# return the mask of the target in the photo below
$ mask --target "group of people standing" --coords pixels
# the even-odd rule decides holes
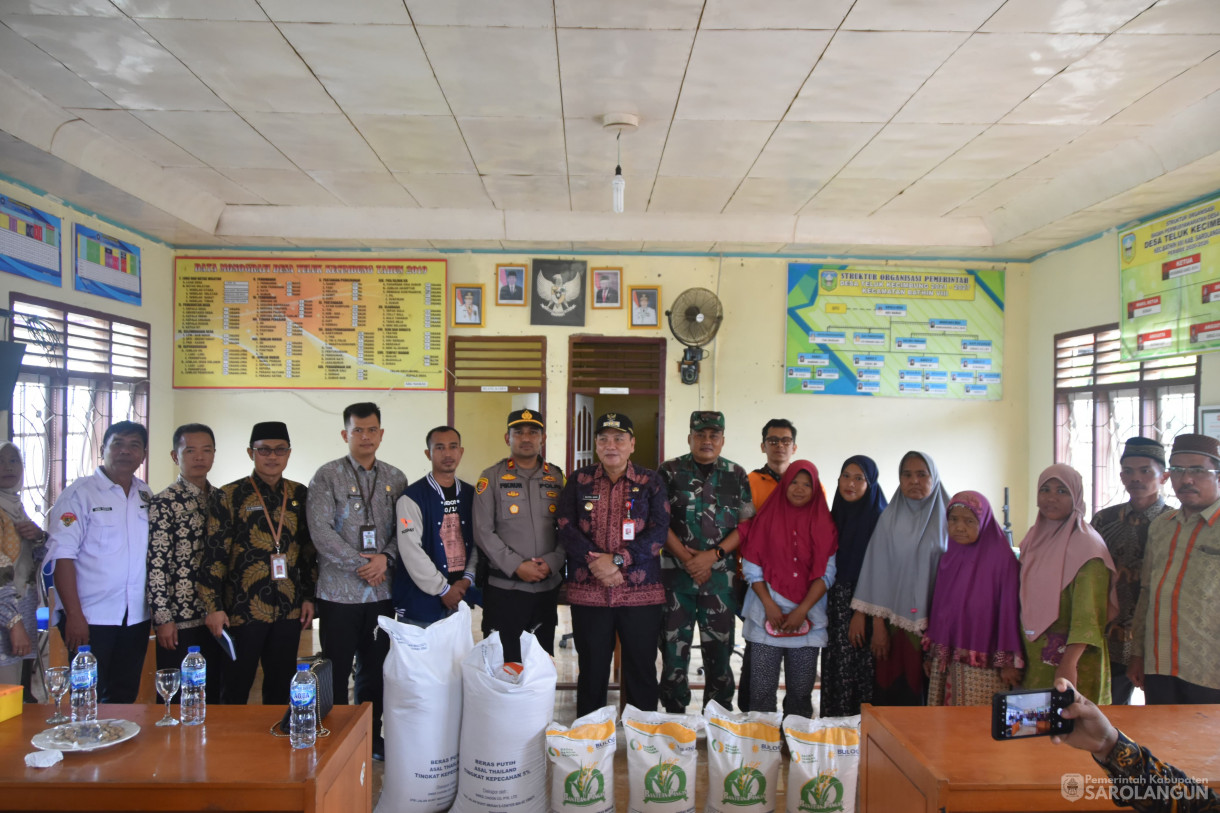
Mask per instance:
[[[455,476],[465,451],[457,428],[439,425],[424,436],[429,473],[415,482],[377,456],[384,432],[376,404],[359,402],[344,409],[341,433],[348,454],[320,467],[307,486],[284,477],[293,450],[282,422],[256,423],[248,441],[252,474],[220,487],[207,481],[217,452],[214,433],[202,423],[180,426],[171,439],[178,479],[156,495],[135,474],[147,456],[148,432],[136,422],[116,422],[104,432],[101,466],[60,494],[43,530],[21,509],[22,458],[11,442],[0,447],[0,575],[0,682],[31,653],[39,564],[53,572],[60,608],[59,628],[70,651],[88,642],[99,660],[102,702],[134,702],[150,627],[156,632],[158,668],[178,666],[188,646],[200,646],[208,660],[208,702],[245,703],[261,664],[263,703],[285,704],[302,630],[317,617],[322,651],[333,660],[335,686],[346,686],[354,668],[357,702],[372,701],[379,724],[387,637],[373,634],[382,615],[425,627],[453,613],[461,601],[482,606],[483,633],[501,632],[506,661],[520,660],[520,635],[527,630],[552,654],[562,586],[566,588],[579,665],[576,711],[585,714],[605,704],[615,640],[621,644],[624,693],[637,707],[682,712],[692,700],[688,674],[695,628],[699,629],[707,701],[759,711],[776,710],[781,666],[786,680],[785,712],[810,717],[820,659],[822,716],[854,715],[862,704],[985,704],[1004,687],[1045,687],[1063,677],[1096,703],[1125,702],[1133,685],[1145,689],[1150,702],[1220,702],[1220,623],[1212,609],[1220,580],[1220,447],[1203,435],[1178,435],[1169,461],[1157,441],[1133,437],[1122,451],[1122,480],[1132,499],[1086,520],[1081,476],[1065,464],[1048,467],[1038,479],[1038,517],[1016,553],[982,493],[948,493],[929,454],[909,451],[899,463],[898,488],[887,502],[874,460],[858,454],[844,461],[829,506],[817,467],[797,458],[797,429],[788,419],[770,419],[761,430],[765,464],[752,472],[723,457],[725,416],[700,409],[689,417],[688,451],[653,470],[634,464],[635,426],[625,413],[605,413],[594,423],[596,462],[566,475],[544,457],[545,419],[534,409],[509,414],[504,439],[509,453],[469,485]],[[739,688],[732,667],[738,616],[746,646]],[[1171,512],[1159,490],[1169,479],[1183,507]]]

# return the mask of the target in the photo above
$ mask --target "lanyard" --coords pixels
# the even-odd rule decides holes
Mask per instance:
[[[356,481],[363,504],[364,514],[367,523],[373,523],[370,504],[376,493],[376,487],[379,473],[374,462],[372,482],[370,486],[370,493],[366,495],[363,488],[363,480],[359,472],[356,467],[352,466],[351,461],[345,458],[345,461],[351,470]]]
[[[262,509],[267,525],[275,546],[275,553],[280,554],[280,540],[285,519],[288,499],[287,488],[284,486],[284,494],[277,528],[272,528],[271,518],[268,512],[259,488],[253,477],[249,479],[254,488],[254,492]]]

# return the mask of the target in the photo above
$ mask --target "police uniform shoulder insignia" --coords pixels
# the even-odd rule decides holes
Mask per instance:
[[[509,459],[506,464],[506,468],[510,470],[515,468],[515,462],[511,459]]]
[[[482,494],[487,488],[489,484],[489,481],[487,477],[481,477],[476,483],[475,489],[477,494]]]
[[[78,518],[74,513],[68,512],[61,515],[60,520],[65,527],[70,527]]]

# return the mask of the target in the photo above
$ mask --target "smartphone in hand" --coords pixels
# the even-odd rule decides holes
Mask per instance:
[[[1041,736],[1059,735],[1071,732],[1073,728],[1073,720],[1061,717],[1062,710],[1073,703],[1075,699],[1072,689],[1061,692],[1049,689],[1018,690],[994,693],[992,705],[992,737],[997,740],[1005,740]]]

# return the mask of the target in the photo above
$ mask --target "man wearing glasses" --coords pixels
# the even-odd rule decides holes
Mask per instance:
[[[595,422],[595,445],[599,462],[574,471],[561,495],[559,513],[559,541],[567,556],[567,598],[571,605],[572,625],[578,657],[577,716],[584,716],[605,705],[616,636],[621,645],[625,700],[646,711],[655,711],[658,699],[656,661],[665,595],[661,579],[659,556],[668,535],[669,509],[665,486],[656,472],[634,465],[629,458],[636,448],[632,420],[622,413],[606,413]]]
[[[1150,526],[1133,626],[1133,651],[1127,671],[1133,683],[1145,691],[1148,704],[1220,704],[1220,615],[1215,608],[1220,593],[1220,445],[1216,439],[1200,434],[1179,434],[1174,440],[1169,467],[1170,481],[1182,508],[1159,516]]]
[[[237,655],[225,676],[224,703],[245,705],[260,662],[263,668],[262,699],[263,705],[287,705],[289,696],[289,684],[296,665],[301,630],[313,621],[314,595],[318,575],[316,554],[306,518],[306,486],[282,477],[291,453],[288,429],[283,422],[263,422],[254,425],[247,452],[255,467],[251,475],[221,487],[213,504],[197,582],[198,594],[208,614],[204,622],[215,637],[227,626]]]
[[[754,508],[758,510],[775,489],[788,467],[797,448],[795,426],[787,419],[772,418],[762,428],[762,441],[760,448],[766,456],[766,463],[749,474],[749,480]]]
[[[393,617],[390,580],[398,554],[395,521],[395,502],[408,483],[403,472],[376,457],[383,435],[380,410],[374,402],[360,402],[344,408],[342,437],[349,453],[320,467],[309,484],[307,510],[310,537],[317,552],[319,573],[316,594],[320,645],[332,662],[336,705],[349,705],[347,686],[355,658],[355,701],[373,703],[373,758],[382,761],[385,747],[380,729],[383,689],[382,666],[390,644],[386,635],[375,635],[379,616]]]

